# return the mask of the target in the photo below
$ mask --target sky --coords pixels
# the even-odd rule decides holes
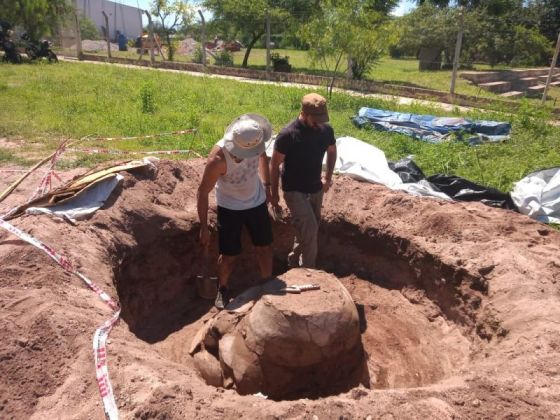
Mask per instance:
[[[397,16],[401,16],[409,12],[415,5],[415,1],[407,0],[400,0],[398,7],[393,11],[393,15]]]

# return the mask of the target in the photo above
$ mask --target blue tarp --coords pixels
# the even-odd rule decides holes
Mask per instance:
[[[479,144],[485,142],[500,142],[508,139],[512,124],[504,122],[477,120],[470,120],[459,117],[439,117],[428,115],[395,112],[386,110],[362,107],[359,111],[357,116],[353,117],[353,123],[359,127],[371,127],[377,130],[395,132],[407,135],[417,139],[432,143],[440,143],[447,140],[452,134],[460,140],[466,141],[472,144]]]

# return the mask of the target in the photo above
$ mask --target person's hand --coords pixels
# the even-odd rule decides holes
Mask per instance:
[[[205,254],[206,252],[207,254],[209,245],[210,239],[210,232],[207,226],[201,226],[199,234],[199,241],[202,249]]]
[[[274,222],[279,222],[283,220],[283,210],[281,206],[279,205],[271,205],[269,209],[269,214]]]
[[[322,182],[323,186],[323,193],[327,193],[331,187],[332,185],[332,181],[331,179],[323,178]]]

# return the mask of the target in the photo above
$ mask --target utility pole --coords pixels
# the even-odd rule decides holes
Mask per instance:
[[[543,93],[542,99],[541,103],[544,105],[546,101],[547,93],[552,77],[554,69],[556,65],[558,57],[560,50],[560,33],[559,33],[556,45],[555,53],[554,53],[549,72]]]
[[[75,8],[74,12],[76,36],[75,38],[77,58],[80,60],[82,59],[82,50],[81,33],[79,21],[78,12],[77,0],[74,0],[74,4]]]
[[[270,39],[271,33],[270,16],[268,8],[266,11],[266,71],[267,73],[271,71],[271,64]]]
[[[198,12],[200,16],[202,24],[201,27],[201,43],[202,59],[202,63],[205,68],[206,66],[206,49],[205,45],[206,45],[205,25],[205,21],[203,13],[199,9]]]
[[[104,10],[103,12],[102,10],[103,17],[104,15],[105,25],[105,33],[107,45],[108,57],[111,58],[110,38],[109,34],[110,34],[109,28],[108,17]]]
[[[463,14],[461,11],[459,14],[459,32],[458,30],[456,45],[454,57],[452,77],[451,82],[450,93],[452,97],[455,93],[455,86],[460,55],[462,43],[464,20]]]

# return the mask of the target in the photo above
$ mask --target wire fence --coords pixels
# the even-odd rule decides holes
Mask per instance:
[[[106,13],[99,24],[102,12],[97,11],[98,36],[91,36],[91,31],[82,30],[83,19],[74,16],[66,22],[54,42],[58,50],[63,56],[78,57],[85,53],[85,58],[93,56],[118,60],[126,60],[126,64],[155,65],[159,63],[176,64],[173,68],[181,69],[182,64],[202,64],[202,71],[218,73],[229,67],[227,74],[249,77],[256,71],[299,73],[343,79],[352,76],[345,63],[334,72],[334,60],[327,60],[321,65],[313,60],[307,50],[289,48],[272,48],[283,42],[269,43],[270,51],[266,49],[266,33],[254,47],[246,58],[247,46],[235,39],[206,38],[204,24],[188,35],[175,35],[169,38],[158,36],[150,26],[142,26],[142,16],[149,16],[148,12],[132,7],[119,5]],[[477,60],[461,61],[461,53],[453,60],[454,51],[427,48],[418,50],[416,56],[406,57],[401,54],[392,54],[378,58],[362,78],[368,81],[390,85],[396,93],[401,88],[403,95],[418,90],[432,91],[499,101],[517,101],[525,99],[536,105],[542,103],[555,108],[560,97],[560,69],[543,66],[536,68],[516,68]],[[282,40],[282,34],[276,34],[281,28],[272,27],[269,39]],[[197,67],[184,67],[184,69],[197,71]],[[84,7],[91,5],[85,0]],[[292,81],[287,75],[285,81]]]

